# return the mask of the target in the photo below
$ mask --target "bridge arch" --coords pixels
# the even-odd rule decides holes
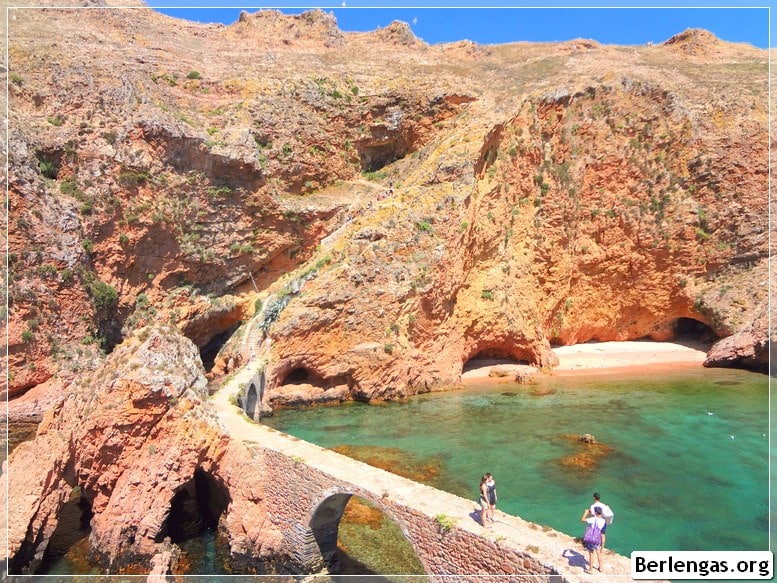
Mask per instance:
[[[309,548],[304,554],[311,558],[320,558],[320,567],[332,567],[335,563],[340,523],[351,499],[355,497],[370,504],[391,521],[399,530],[425,572],[430,573],[422,558],[421,554],[403,521],[379,500],[364,493],[352,492],[340,487],[335,487],[323,492],[317,499],[311,509],[308,521],[311,535]]]
[[[250,383],[247,391],[245,411],[247,415],[250,419],[256,419],[256,409],[258,398],[257,390],[253,382]]]
[[[264,369],[259,369],[249,380],[244,386],[237,396],[237,401],[238,405],[245,413],[248,418],[254,421],[258,422],[265,411],[263,405],[266,381],[266,377]]]

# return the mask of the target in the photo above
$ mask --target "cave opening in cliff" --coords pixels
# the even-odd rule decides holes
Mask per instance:
[[[717,340],[717,336],[711,327],[696,319],[682,317],[677,319],[672,323],[673,339],[678,341],[693,342],[699,342],[703,344],[712,344]]]
[[[310,522],[310,527],[319,552],[330,573],[340,575],[378,575],[382,574],[423,575],[425,571],[412,544],[405,536],[399,524],[376,505],[361,497],[345,493],[337,493],[321,502],[314,512]],[[386,553],[385,548],[390,548],[392,552]]]
[[[88,551],[88,537],[91,531],[91,520],[93,515],[91,502],[79,487],[74,487],[69,499],[57,514],[57,526],[52,534],[40,564],[36,570],[36,574],[46,574],[59,565],[76,560],[84,562]]]
[[[462,372],[466,372],[480,368],[484,366],[489,366],[502,364],[516,365],[514,364],[526,365],[530,364],[528,360],[519,357],[513,354],[508,350],[501,348],[487,348],[477,352],[465,362]]]
[[[170,511],[159,532],[155,538],[155,542],[162,542],[164,538],[169,536],[172,542],[177,544],[199,536],[206,532],[217,532],[219,520],[230,500],[228,491],[221,482],[200,468],[196,468],[192,479],[187,482],[177,490],[170,502]]]
[[[282,384],[289,384],[310,383],[314,376],[310,371],[303,367],[299,367],[290,371],[286,376]]]
[[[361,146],[357,146],[362,172],[376,172],[380,170],[384,167],[400,159],[404,158],[407,153],[405,147],[398,141],[394,140],[379,145]]]
[[[200,347],[200,356],[206,372],[210,372],[212,370],[219,352],[226,343],[238,328],[241,324],[238,322],[226,330],[217,334],[210,339],[207,343]]]

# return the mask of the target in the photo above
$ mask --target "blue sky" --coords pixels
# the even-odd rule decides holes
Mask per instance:
[[[423,5],[407,1],[392,3],[397,8],[376,8],[376,3],[341,0],[328,4],[315,4],[284,2],[264,5],[234,3],[232,8],[204,8],[217,3],[204,0],[147,0],[148,5],[171,16],[204,22],[234,23],[242,10],[253,12],[261,8],[273,8],[296,14],[316,6],[334,13],[340,28],[346,31],[366,31],[385,26],[394,20],[406,21],[418,37],[431,44],[467,39],[483,44],[519,41],[560,41],[578,38],[593,39],[606,44],[643,44],[649,42],[659,43],[688,28],[705,28],[726,41],[747,42],[765,49],[769,43],[769,2],[754,2],[745,7],[735,2],[706,1],[703,5],[693,1],[683,3],[684,8],[676,8],[666,1],[658,0],[650,4],[620,3],[621,8],[609,7],[615,3],[606,1],[584,5],[567,2],[564,7],[542,8],[517,7],[516,3],[492,2],[489,8],[464,8],[473,4],[455,0],[445,3],[446,8],[436,7],[433,1]],[[541,1],[532,6],[545,6]]]

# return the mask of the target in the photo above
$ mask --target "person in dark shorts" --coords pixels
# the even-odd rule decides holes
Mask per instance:
[[[485,473],[486,480],[485,484],[486,490],[486,497],[488,504],[487,518],[492,522],[495,522],[494,515],[497,498],[495,482],[491,473]]]
[[[601,572],[603,571],[602,554],[602,538],[600,533],[599,542],[590,542],[583,539],[583,544],[588,552],[588,569],[586,572],[590,573],[594,567],[592,562],[594,553],[596,554],[598,562],[597,569]],[[595,506],[595,516],[589,516],[589,509],[585,510],[581,518],[581,521],[592,527],[597,528],[601,534],[606,523],[602,515],[602,507]]]
[[[595,516],[595,510],[598,506],[602,511],[602,516],[605,520],[605,525],[602,529],[602,543],[601,547],[604,551],[606,540],[606,533],[607,527],[612,521],[614,515],[610,507],[602,502],[601,501],[599,492],[593,492],[593,498],[594,502],[590,507],[588,517],[591,517]]]

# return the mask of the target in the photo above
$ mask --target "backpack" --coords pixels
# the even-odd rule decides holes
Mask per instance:
[[[601,531],[594,519],[594,522],[587,525],[583,538],[583,543],[588,543],[594,545],[601,545]]]

